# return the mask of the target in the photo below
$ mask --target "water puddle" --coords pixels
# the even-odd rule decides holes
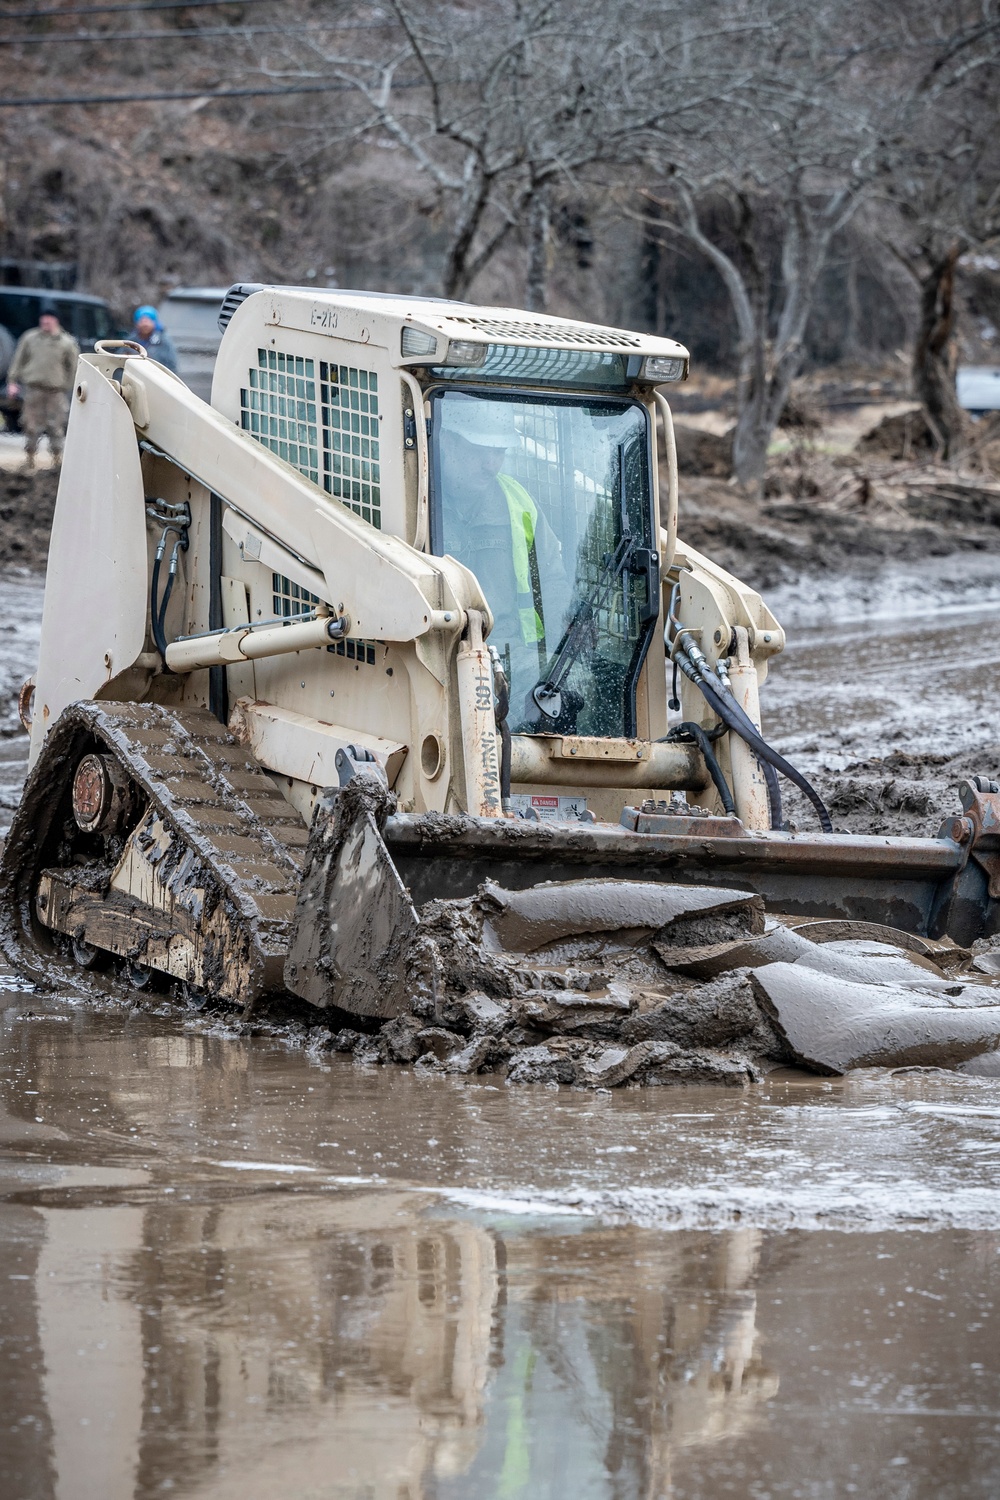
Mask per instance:
[[[0,1421],[0,1495],[86,1500],[169,1495],[247,1500],[269,1497],[603,1497],[993,1496],[1000,1459],[1000,1364],[993,1307],[1000,1292],[1000,1202],[992,1157],[963,1150],[971,1142],[1000,1148],[1000,1081],[918,1071],[823,1080],[787,1074],[737,1097],[722,1089],[636,1091],[597,1096],[563,1089],[511,1089],[317,1057],[274,1040],[212,1037],[149,1014],[97,1010],[12,990],[0,993]]]

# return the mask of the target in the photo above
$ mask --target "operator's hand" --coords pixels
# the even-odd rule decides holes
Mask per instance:
[[[20,393],[20,386],[12,382],[8,382],[6,389],[7,395],[10,398],[16,398]]]

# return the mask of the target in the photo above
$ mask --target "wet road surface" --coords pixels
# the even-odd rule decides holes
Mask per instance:
[[[29,992],[0,975],[0,1498],[9,1500],[126,1500],[157,1496],[309,1500],[706,1499],[719,1496],[954,1500],[1000,1494],[1000,1081],[921,1071],[856,1074],[843,1081],[777,1075],[745,1094],[706,1088],[592,1094],[417,1076],[407,1069],[365,1069],[279,1037],[240,1037],[196,1014],[86,1007]],[[846,730],[880,750],[879,714],[916,738],[946,708],[954,734],[990,721],[998,684],[990,610],[965,609],[891,630],[801,630],[766,691],[771,723],[785,738],[829,745]],[[28,624],[0,637],[11,677],[30,653]],[[15,789],[25,741],[8,738],[0,747]],[[956,664],[975,658],[971,695],[954,693]],[[820,689],[838,665],[832,708]]]

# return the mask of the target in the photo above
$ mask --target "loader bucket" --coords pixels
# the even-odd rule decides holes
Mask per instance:
[[[421,987],[434,994],[473,989],[500,996],[538,987],[538,965],[574,992],[603,995],[653,982],[655,962],[640,958],[661,944],[709,947],[725,940],[760,936],[764,911],[886,928],[966,945],[997,930],[999,795],[967,783],[962,789],[964,816],[949,819],[933,839],[745,832],[736,818],[705,818],[653,807],[625,810],[621,825],[552,823],[393,812],[393,798],[372,779],[329,794],[317,805],[284,978],[289,989],[309,1001],[373,1019],[401,1014]]]

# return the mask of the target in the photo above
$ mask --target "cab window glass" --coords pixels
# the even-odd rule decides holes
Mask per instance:
[[[498,649],[511,685],[510,727],[515,732],[618,736],[635,734],[635,681],[657,611],[647,412],[630,401],[543,398],[453,389],[439,390],[432,398],[433,550],[453,555],[476,574],[495,618],[490,643]]]

